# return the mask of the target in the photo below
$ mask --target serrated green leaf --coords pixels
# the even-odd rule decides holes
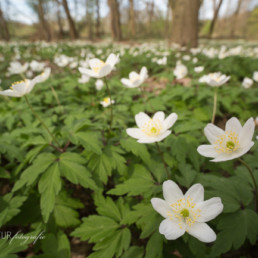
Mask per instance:
[[[53,211],[55,203],[56,196],[59,192],[61,189],[61,181],[59,167],[57,162],[56,162],[48,168],[46,172],[42,175],[39,181],[38,188],[41,195],[40,204],[43,219],[45,223],[48,221],[50,213]]]
[[[150,238],[147,244],[146,249],[146,258],[162,258],[163,242],[164,236],[159,233],[160,232],[155,232]]]

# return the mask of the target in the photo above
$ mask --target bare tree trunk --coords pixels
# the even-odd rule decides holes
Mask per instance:
[[[242,2],[242,0],[238,0],[238,3],[237,8],[233,15],[232,24],[231,31],[230,35],[231,33],[231,37],[234,37],[235,35],[235,28],[237,27],[235,27],[237,20],[237,19],[240,9]]]
[[[45,19],[44,12],[44,10],[42,0],[38,0],[38,13],[41,26],[43,29],[45,36],[45,38],[47,41],[51,41],[51,35],[48,24]]]
[[[209,30],[209,37],[211,37],[213,32],[214,28],[219,12],[220,8],[222,4],[223,0],[220,0],[218,5],[216,8],[215,4],[217,3],[214,3],[214,7],[215,9],[214,14]]]
[[[92,14],[91,10],[92,11],[91,5],[92,3],[88,0],[84,0],[86,1],[85,5],[86,3],[86,18],[88,29],[88,37],[91,41],[93,38],[93,25],[92,18]]]
[[[79,36],[77,31],[73,20],[71,16],[69,8],[67,2],[67,0],[62,0],[63,4],[66,14],[69,24],[69,30],[71,39],[77,39],[78,37]]]
[[[1,8],[0,10],[0,38],[1,36],[4,40],[8,41],[10,40],[10,36],[7,24],[4,17]]]
[[[122,34],[120,20],[119,4],[118,4],[117,0],[108,0],[108,4],[110,9],[111,19],[111,26],[112,36],[114,40],[122,40]]]
[[[129,0],[129,21],[130,35],[131,37],[135,37],[135,20],[134,5],[134,0]]]
[[[57,21],[59,29],[59,34],[62,38],[64,35],[64,33],[62,21],[61,14],[59,6],[58,5],[57,14]]]
[[[96,35],[99,39],[100,35],[100,11],[99,0],[96,0]]]
[[[198,46],[198,14],[201,2],[200,0],[178,0],[174,1],[172,0],[171,6],[172,8],[172,16],[173,14],[172,23],[172,42],[176,43],[182,46],[185,46],[189,48]]]
[[[153,20],[154,12],[154,0],[150,1],[152,2],[146,2],[147,7],[146,5],[146,7],[148,15],[148,23],[147,27],[148,29],[148,33],[151,34],[151,25]]]

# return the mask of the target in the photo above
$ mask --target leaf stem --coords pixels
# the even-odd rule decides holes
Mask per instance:
[[[26,102],[30,109],[34,115],[40,122],[41,124],[46,130],[49,134],[53,140],[57,145],[58,147],[55,148],[58,149],[60,151],[62,150],[60,145],[54,136],[50,131],[46,125],[43,121],[34,110],[28,100],[27,96],[25,95],[24,95]],[[49,145],[53,146],[52,144]]]
[[[162,161],[167,174],[167,178],[169,179],[170,177],[169,178],[169,173],[168,168],[164,159],[164,157],[159,145],[158,142],[155,142],[156,146],[161,157],[161,159]]]
[[[64,109],[60,102],[59,98],[55,90],[52,85],[50,85],[51,89],[52,92],[58,104],[60,110],[64,115]]]
[[[217,100],[217,90],[215,87],[214,94],[214,98],[213,107],[213,111],[211,123],[214,124],[216,112]]]
[[[243,160],[239,158],[238,159],[247,169],[252,179],[254,185],[255,197],[255,210],[257,214],[258,212],[257,210],[258,206],[258,193],[256,181],[253,173],[249,165]]]
[[[112,100],[110,91],[107,81],[107,80],[104,76],[104,80],[107,90],[107,92],[109,96],[110,100],[110,130],[111,130],[113,118],[113,110],[112,105],[113,107]]]

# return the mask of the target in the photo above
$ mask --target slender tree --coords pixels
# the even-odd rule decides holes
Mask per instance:
[[[101,33],[100,30],[100,5],[99,0],[96,0],[96,35],[99,39]]]
[[[216,7],[216,1],[214,1],[214,13],[213,17],[209,30],[209,37],[211,37],[214,29],[215,25],[219,12],[220,8],[222,4],[223,0],[219,0],[219,3]]]
[[[47,41],[51,41],[52,38],[51,35],[47,21],[46,22],[44,11],[43,4],[42,0],[38,0],[38,6],[37,4],[38,14],[41,26],[43,29],[45,36],[45,37]]]
[[[0,37],[7,41],[9,41],[10,37],[9,30],[7,24],[7,23],[4,16],[0,5]]]
[[[129,0],[129,23],[130,35],[131,37],[135,37],[135,19],[134,4],[134,0]]]
[[[236,26],[235,26],[237,21],[238,13],[239,15],[240,8],[242,4],[242,0],[238,0],[237,8],[236,9],[233,15],[232,20],[231,35],[231,37],[234,37],[235,35],[235,30]]]
[[[191,47],[198,47],[198,15],[201,2],[200,0],[171,0],[172,18],[172,42],[176,43],[182,46]]]
[[[110,8],[111,24],[111,28],[112,36],[114,40],[122,40],[122,33],[121,29],[120,16],[119,5],[117,1],[118,0],[108,0],[109,10]]]
[[[65,10],[66,15],[68,20],[69,26],[69,31],[71,39],[76,39],[80,36],[79,35],[75,26],[75,24],[70,13],[70,11],[68,5],[67,0],[62,0],[63,6]]]

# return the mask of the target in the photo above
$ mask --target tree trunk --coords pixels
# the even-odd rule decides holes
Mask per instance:
[[[179,44],[181,46],[185,46],[189,48],[196,47],[198,46],[198,15],[201,2],[200,0],[171,0],[172,16],[172,42]]]
[[[108,0],[108,4],[110,9],[111,21],[111,26],[112,36],[114,40],[118,40],[118,41],[122,40],[122,34],[120,20],[119,4],[118,4],[117,0]]]
[[[233,37],[235,36],[235,30],[236,26],[235,26],[237,21],[237,17],[239,13],[242,2],[242,0],[238,0],[238,3],[237,8],[233,15],[232,22],[231,34],[230,32],[232,38]]]
[[[92,3],[91,4],[90,0],[85,0],[86,2],[86,20],[88,28],[88,37],[91,41],[93,38],[93,29],[92,14],[92,5],[91,7]]]
[[[11,40],[10,39],[10,36],[7,24],[4,17],[1,8],[0,11],[0,37],[7,41]]]
[[[135,37],[135,20],[134,5],[134,0],[129,0],[129,23],[130,35],[131,37]]]
[[[214,14],[209,30],[209,37],[211,38],[214,28],[219,12],[220,8],[222,4],[223,0],[220,0],[218,6],[213,8],[215,8]],[[215,6],[215,3],[214,4]]]
[[[100,11],[99,0],[96,0],[96,35],[99,39],[100,35]]]
[[[42,0],[38,0],[38,14],[41,26],[44,32],[45,36],[45,38],[47,41],[51,41],[51,35],[48,24],[45,19],[44,12],[44,10]]]
[[[69,24],[69,31],[71,39],[77,39],[78,37],[79,36],[77,31],[73,20],[71,16],[69,8],[67,2],[67,0],[62,0],[64,9],[65,9],[66,14]]]

